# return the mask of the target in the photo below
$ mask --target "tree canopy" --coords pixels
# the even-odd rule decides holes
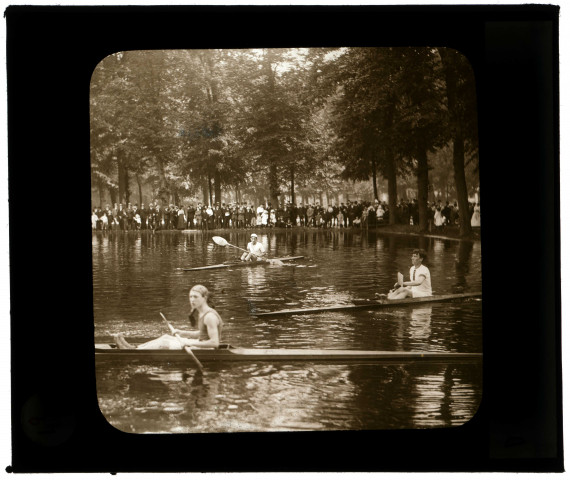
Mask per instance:
[[[285,196],[294,203],[296,194],[307,191],[333,193],[348,182],[371,181],[373,196],[379,198],[379,184],[387,183],[390,208],[396,206],[398,190],[397,178],[415,177],[420,206],[428,201],[428,191],[441,193],[444,187],[446,197],[466,196],[467,182],[477,182],[469,172],[478,172],[478,155],[474,80],[467,61],[460,53],[444,49],[411,48],[345,48],[135,51],[120,52],[103,59],[93,72],[91,84],[91,163],[93,187],[109,192],[113,202],[128,202],[137,184],[140,198],[143,186],[152,191],[151,197],[170,204],[201,195],[205,203],[213,203],[229,193],[237,200],[278,202]],[[452,182],[446,174],[451,164],[455,170]]]

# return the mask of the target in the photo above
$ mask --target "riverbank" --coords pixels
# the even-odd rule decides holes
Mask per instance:
[[[446,226],[439,230],[433,228],[430,232],[420,233],[420,227],[416,225],[400,225],[402,224],[390,225],[379,225],[375,227],[365,228],[364,231],[395,235],[422,236],[428,238],[434,238],[452,240],[463,240],[480,241],[480,228],[473,229],[472,234],[466,238],[460,237],[459,226]],[[118,232],[131,233],[140,232],[163,233],[196,233],[201,232],[211,234],[230,232],[243,231],[244,229],[221,228],[208,230],[192,229],[179,230],[175,229],[169,230],[132,230],[126,231],[118,230],[100,231],[102,230],[92,231],[95,233],[113,233]],[[300,227],[287,228],[283,227],[254,227],[245,228],[247,231],[251,230],[259,233],[268,230],[275,232],[306,230],[325,230],[362,232],[363,230],[358,227],[346,229],[335,227],[332,228]]]
[[[473,228],[470,236],[465,238],[461,237],[459,227],[457,226],[446,226],[437,231],[435,227],[432,227],[431,231],[424,233],[420,233],[420,227],[417,225],[403,225],[401,224],[391,225],[385,224],[369,230],[374,230],[378,232],[394,234],[423,236],[430,238],[435,238],[461,240],[480,240],[480,228]]]

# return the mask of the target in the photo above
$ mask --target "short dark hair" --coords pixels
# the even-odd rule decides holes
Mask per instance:
[[[413,254],[418,254],[421,258],[424,262],[427,257],[427,254],[425,250],[423,249],[414,249],[412,253]]]

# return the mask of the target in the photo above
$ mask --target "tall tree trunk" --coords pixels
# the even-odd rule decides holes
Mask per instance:
[[[453,148],[453,157],[454,177],[456,188],[459,213],[460,236],[465,237],[470,236],[472,232],[469,213],[468,194],[465,177],[464,140],[464,135],[461,118],[459,111],[460,107],[457,96],[458,80],[457,70],[455,67],[455,61],[458,57],[459,53],[445,49],[439,49],[440,54],[444,68],[448,101],[448,110],[450,114]]]
[[[131,193],[130,188],[129,174],[128,169],[125,165],[124,167],[124,172],[125,192],[125,202],[127,205],[130,201],[130,197]]]
[[[269,185],[270,201],[273,208],[275,208],[278,204],[278,199],[280,192],[279,187],[276,162],[274,161],[270,164],[269,173]]]
[[[118,156],[118,163],[119,185],[119,199],[121,203],[128,204],[130,196],[129,181],[128,169],[124,158],[121,152]]]
[[[375,159],[372,159],[372,175],[373,191],[374,199],[377,200],[378,198],[377,177],[377,168]]]
[[[143,201],[142,192],[142,185],[140,177],[140,176],[137,172],[136,177],[136,179],[138,187],[139,199],[139,206],[142,205]]]
[[[103,208],[104,204],[104,190],[103,183],[100,178],[97,183],[98,183],[99,196],[100,200],[100,207]]]
[[[459,214],[460,232],[460,236],[465,237],[470,236],[472,232],[471,223],[471,219],[469,215],[469,211],[468,192],[465,178],[464,161],[464,146],[462,133],[457,133],[454,137],[453,144],[454,142],[453,155],[454,173],[458,202]]]
[[[208,174],[208,201],[211,206],[215,203],[213,201],[212,182],[212,178],[210,174]]]
[[[209,193],[209,189],[208,180],[204,177],[201,182],[202,183],[201,187],[202,193],[203,204],[206,205],[208,204]]]
[[[418,199],[419,219],[420,231],[423,232],[427,231],[428,227],[428,210],[427,206],[428,198],[428,187],[429,183],[428,172],[429,168],[428,164],[427,151],[422,147],[418,153],[417,181],[418,191]]]
[[[214,181],[214,190],[215,202],[219,202],[221,206],[222,201],[221,192],[221,177],[220,173],[216,168],[213,179]]]
[[[123,162],[121,156],[122,156],[120,152],[117,152],[117,164],[118,186],[118,203],[122,203],[124,198],[125,184],[124,179],[124,175]]]
[[[294,188],[295,180],[295,168],[293,164],[290,169],[290,188],[291,204],[294,205],[296,204],[295,195],[295,186]]]
[[[390,147],[386,147],[385,152],[386,157],[385,159],[386,175],[388,187],[388,197],[389,219],[389,224],[394,226],[397,222],[397,182],[395,161]]]

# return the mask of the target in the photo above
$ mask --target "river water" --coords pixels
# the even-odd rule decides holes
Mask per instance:
[[[426,249],[434,294],[481,291],[481,243],[384,234],[357,230],[256,230],[271,256],[305,256],[284,266],[250,266],[215,270],[185,271],[181,268],[216,264],[239,257],[239,249],[217,246],[211,236],[220,235],[230,243],[245,249],[251,231],[93,233],[94,330],[96,343],[112,341],[112,333],[122,332],[129,341],[135,342],[169,333],[158,312],[179,328],[188,328],[188,291],[193,284],[205,284],[214,294],[216,308],[224,320],[224,341],[244,348],[301,348],[469,352],[482,352],[482,316],[481,299],[369,310],[351,310],[302,315],[255,317],[249,313],[294,308],[303,308],[371,300],[394,284],[398,270],[408,276],[412,248]],[[97,394],[100,410],[112,426],[129,433],[162,433],[390,429],[447,427],[465,424],[476,413],[482,397],[482,363],[322,364],[311,362],[208,363],[201,374],[189,362],[162,363],[139,361],[96,361]]]

